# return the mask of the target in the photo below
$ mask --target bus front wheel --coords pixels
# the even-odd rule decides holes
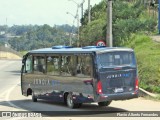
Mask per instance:
[[[103,102],[98,102],[98,105],[101,107],[105,106],[109,106],[110,105],[112,101],[107,101]]]
[[[35,95],[34,96],[34,92],[32,92],[32,100],[33,102],[37,102],[37,99]]]

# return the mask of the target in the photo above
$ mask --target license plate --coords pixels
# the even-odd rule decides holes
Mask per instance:
[[[124,91],[124,89],[122,88],[115,88],[114,92],[117,93],[125,92]]]

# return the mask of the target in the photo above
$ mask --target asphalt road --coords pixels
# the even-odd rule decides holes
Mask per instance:
[[[34,103],[31,100],[31,96],[29,97],[25,97],[21,95],[20,82],[20,77],[21,61],[11,60],[0,60],[0,111],[51,111],[43,114],[48,116],[55,111],[63,111],[67,120],[71,120],[70,117],[89,116],[89,120],[92,117],[101,117],[100,119],[105,116],[112,116],[112,115],[116,110],[118,114],[119,112],[138,111],[160,111],[160,102],[157,101],[147,100],[143,98],[121,101],[113,101],[109,107],[101,107],[103,108],[98,107],[96,103],[92,104],[84,104],[81,108],[77,109],[71,109],[66,106],[62,103],[57,103],[50,101],[38,100],[38,102]],[[160,117],[158,118],[153,118],[159,120],[160,118]],[[56,118],[59,119],[64,119],[64,117],[62,118]],[[69,112],[66,114],[65,110]],[[63,114],[61,113],[55,113],[58,114]],[[120,120],[123,119],[121,116]],[[79,111],[77,112],[75,114],[75,111]],[[149,119],[145,117],[144,119]],[[88,112],[88,111],[92,111],[93,112]],[[109,119],[113,119],[111,118],[106,118]],[[81,118],[77,118],[75,119],[79,119]],[[27,118],[22,118],[25,119]]]
[[[18,83],[19,83],[20,75],[20,70],[21,62],[17,60],[0,60],[0,84],[1,82],[0,87],[0,93],[2,93],[14,85]]]

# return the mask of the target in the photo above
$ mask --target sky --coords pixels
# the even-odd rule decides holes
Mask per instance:
[[[58,25],[67,24],[72,25],[73,23],[74,17],[72,17],[76,15],[77,6],[76,3],[80,3],[84,0],[0,0],[0,25],[5,25],[7,24],[8,26],[19,25],[40,25],[47,24],[51,26]],[[92,6],[99,3],[99,2],[103,0],[90,0]],[[84,6],[84,10],[87,9],[88,5],[88,0],[85,0]],[[81,10],[79,7],[79,15],[81,18]],[[72,13],[70,14],[66,14],[67,12]]]

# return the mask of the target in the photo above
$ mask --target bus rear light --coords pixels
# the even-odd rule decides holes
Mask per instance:
[[[138,84],[139,86],[138,81],[138,77],[136,77],[135,86],[135,91],[137,91],[139,87]]]
[[[97,86],[97,92],[98,94],[102,94],[102,85],[101,81],[98,81]]]

